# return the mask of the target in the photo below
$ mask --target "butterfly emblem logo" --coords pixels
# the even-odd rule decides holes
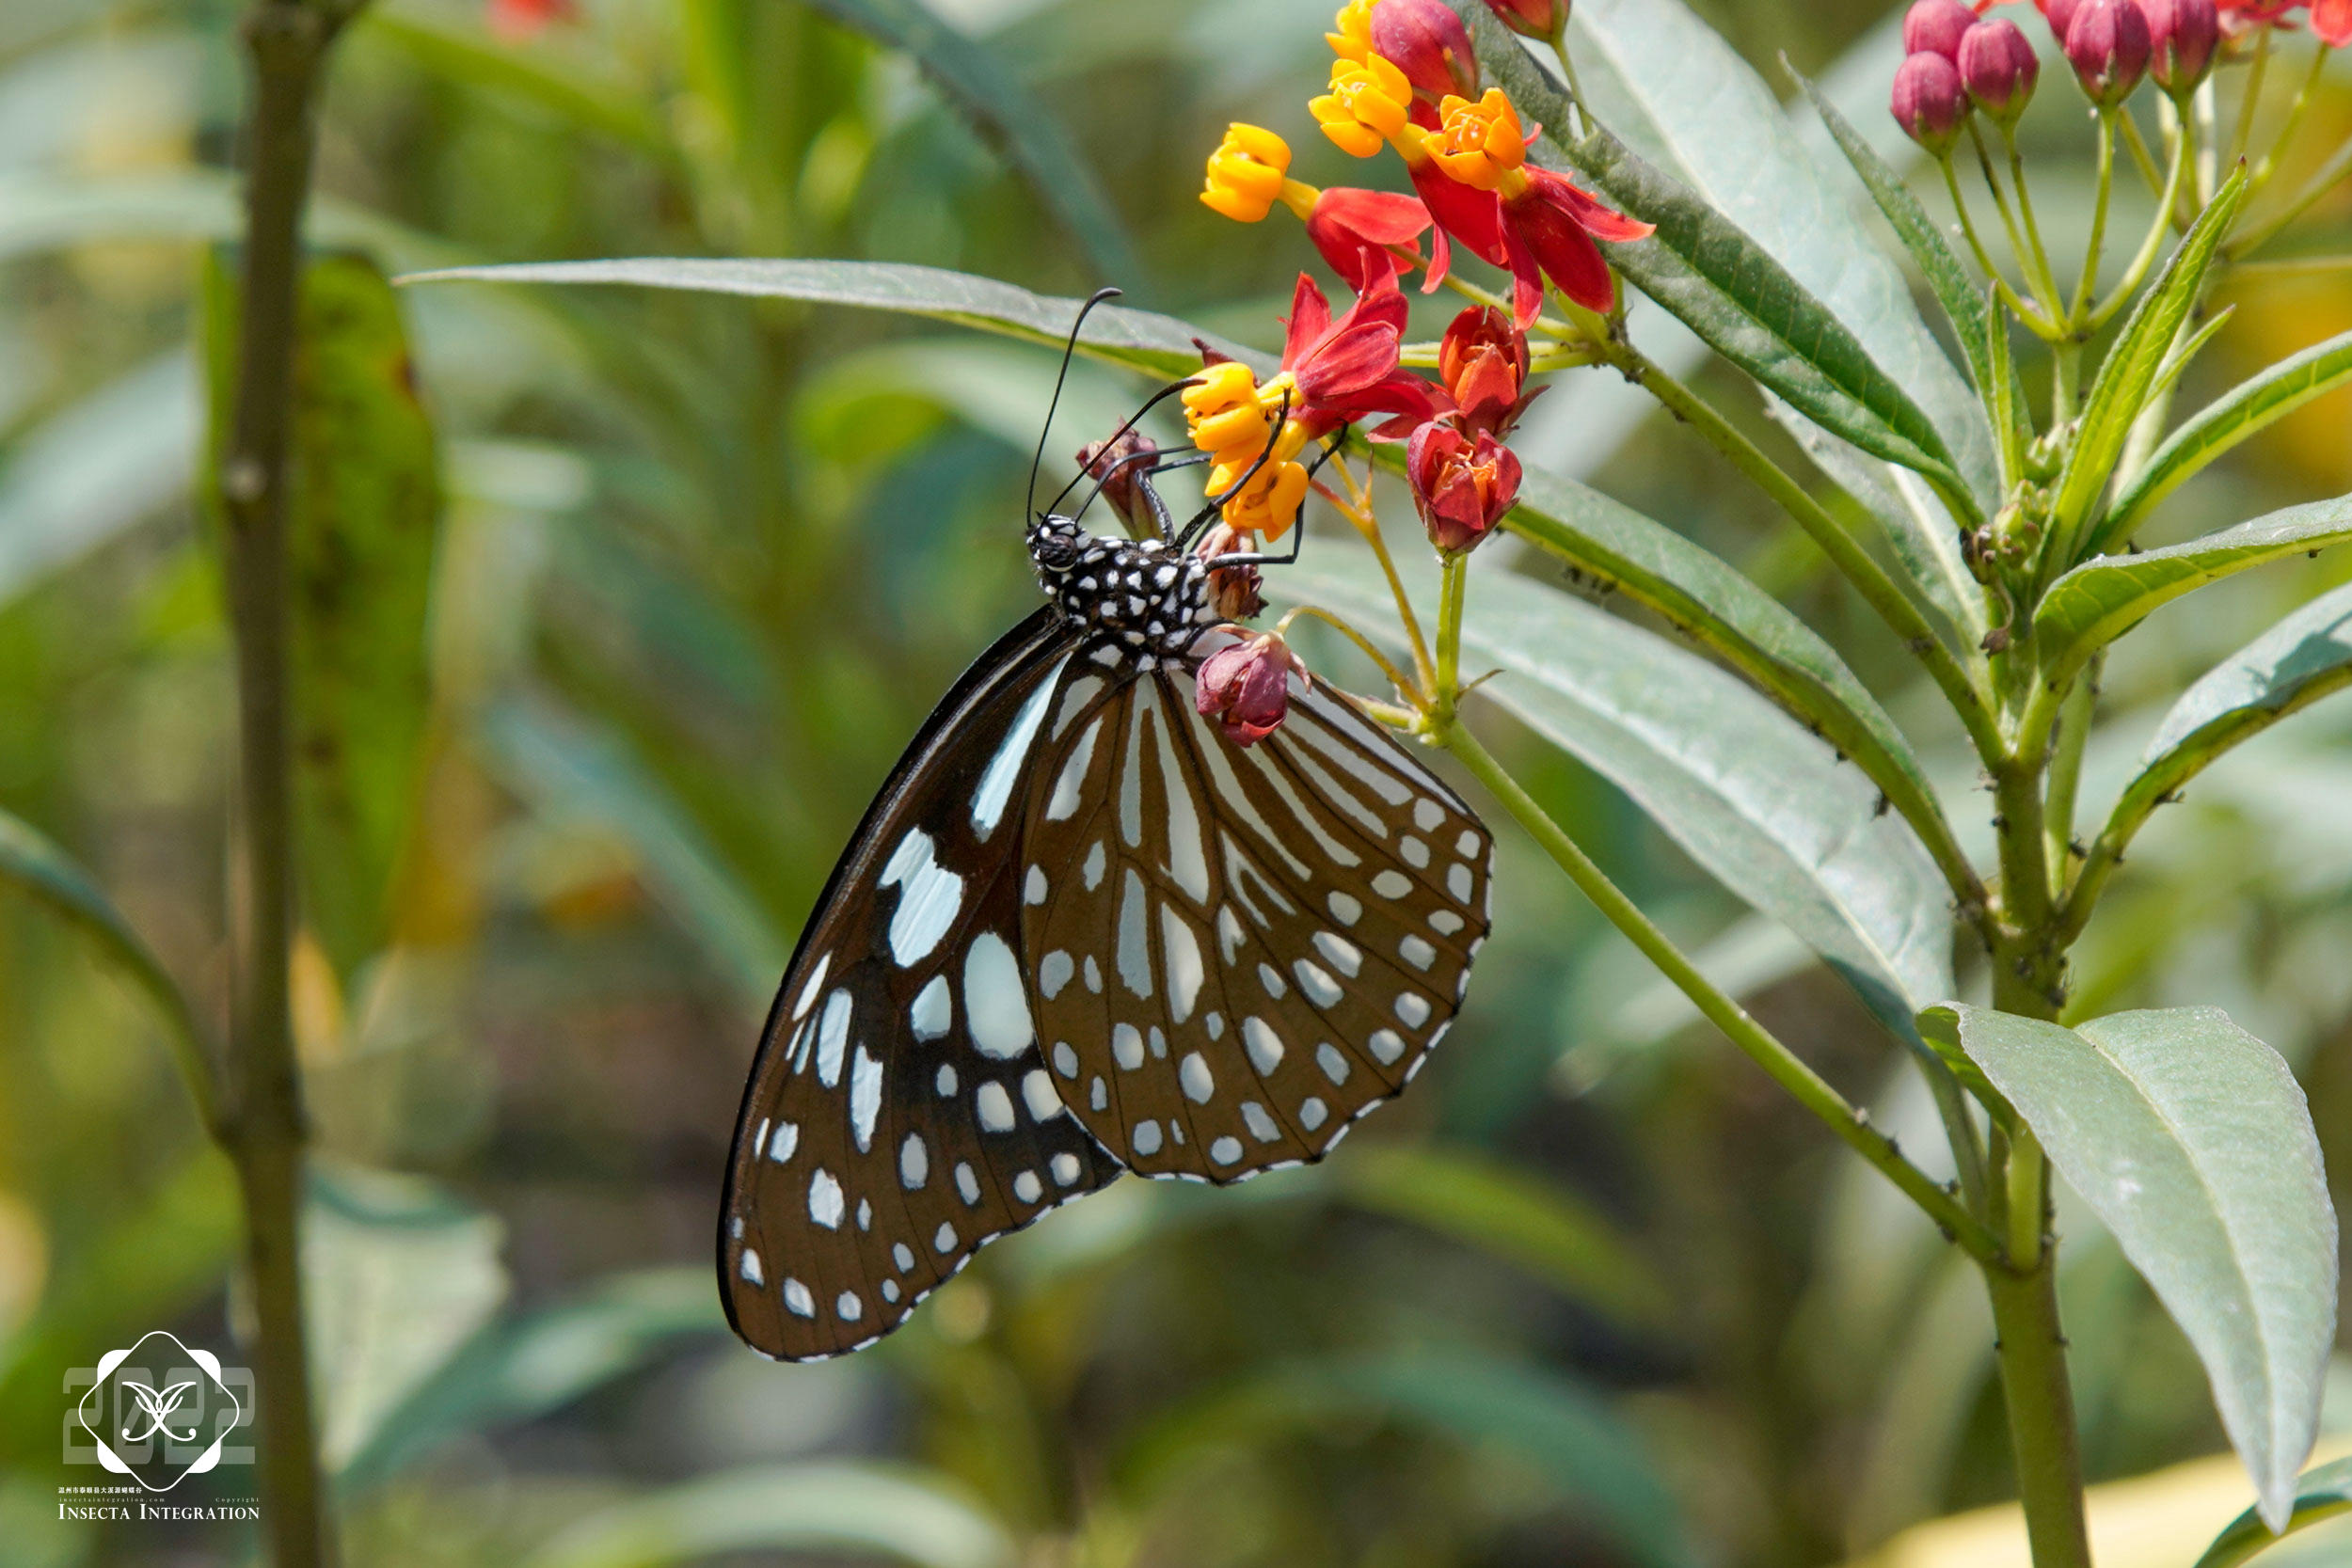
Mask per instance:
[[[188,1346],[170,1332],[157,1329],[127,1348],[109,1352],[94,1369],[95,1378],[76,1407],[74,1420],[94,1447],[83,1456],[156,1494],[170,1490],[187,1476],[211,1471],[232,1455],[225,1449],[230,1436],[248,1419],[245,1402],[231,1384],[250,1385],[249,1373],[225,1367],[213,1353]]]

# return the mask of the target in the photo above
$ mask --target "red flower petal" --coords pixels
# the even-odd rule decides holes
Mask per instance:
[[[1302,272],[1297,278],[1291,313],[1287,322],[1282,365],[1289,369],[1312,349],[1312,345],[1329,333],[1330,314],[1327,301],[1320,289],[1307,274]]]

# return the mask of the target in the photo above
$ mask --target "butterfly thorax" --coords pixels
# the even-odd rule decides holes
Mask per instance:
[[[1176,657],[1186,652],[1203,630],[1221,620],[1209,599],[1207,564],[1199,558],[1173,550],[1161,540],[1128,541],[1092,535],[1068,518],[1049,515],[1035,521],[1028,531],[1028,545],[1041,587],[1065,618],[1078,623],[1106,645],[1128,647],[1146,658]]]

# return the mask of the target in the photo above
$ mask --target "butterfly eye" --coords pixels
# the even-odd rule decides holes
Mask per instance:
[[[1058,572],[1067,570],[1076,563],[1080,552],[1077,542],[1066,533],[1045,532],[1038,536],[1032,546],[1033,560],[1044,570]]]

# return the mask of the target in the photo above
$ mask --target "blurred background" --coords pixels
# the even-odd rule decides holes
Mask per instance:
[[[378,0],[342,48],[324,112],[310,312],[339,347],[306,360],[305,496],[348,520],[334,550],[300,558],[305,697],[336,718],[303,733],[310,851],[295,1009],[319,1154],[310,1243],[326,1436],[353,1564],[830,1563],[1257,1565],[2001,1563],[1980,1518],[1914,1528],[2009,1495],[1982,1293],[1960,1257],[1684,1008],[1523,844],[1506,836],[1494,942],[1450,1049],[1331,1161],[1222,1194],[1130,1181],[994,1246],[882,1347],[838,1364],[771,1366],[724,1333],[709,1261],[721,1166],[758,1024],[798,924],[881,777],[954,673],[1034,601],[1017,519],[1053,356],[937,324],[764,300],[466,286],[389,289],[386,275],[441,263],[639,255],[818,256],[927,261],[1071,295],[1100,286],[1264,346],[1309,250],[1294,225],[1232,226],[1192,199],[1226,119],[1274,125],[1317,183],[1366,176],[1308,133],[1327,0],[927,0],[951,27],[922,65],[834,18],[920,24],[924,0]],[[234,706],[201,453],[244,82],[228,0],[9,0],[0,7],[0,804],[87,864],[209,1021],[223,1014]],[[43,1565],[237,1561],[252,1548],[237,1527],[60,1523],[62,1373],[156,1326],[228,1350],[236,1218],[230,1167],[197,1131],[151,1002],[82,937],[0,884],[0,1562]],[[2344,1202],[2352,1135],[2352,712],[2322,706],[2253,743],[2151,826],[2078,959],[2092,1008],[2217,1001],[2298,1065]],[[2169,1568],[2247,1502],[2190,1349],[2087,1215],[2069,1211],[2064,1299],[2090,1465],[2118,1529],[2111,1568]],[[1946,766],[1955,813],[1985,811],[1929,691],[1799,535],[1698,444],[1603,380],[1563,384],[1519,445],[1724,553],[1823,629]],[[1777,927],[1744,912],[1604,783],[1497,723],[1496,741],[1619,880],[1922,1159],[1937,1139],[1898,1046]],[[2104,804],[2170,695],[2290,606],[2352,574],[2335,558],[2243,578],[2119,647],[2085,800]],[[1894,16],[1875,0],[1692,0],[1784,96],[1779,56],[1821,78],[1890,153]],[[2179,496],[2146,544],[2352,487],[2352,393],[2288,420]],[[2352,323],[2352,273],[2239,288],[2237,318],[2190,374],[2183,407]],[[2087,204],[2090,131],[2050,71],[2026,131],[2053,227]],[[1099,369],[1079,375],[1054,452],[1105,432],[1145,388]],[[2352,71],[2328,81],[2289,175],[2352,135]],[[1699,384],[1797,467],[1748,385],[1718,366]],[[2352,249],[2352,185],[2297,230],[2292,249]],[[2352,1381],[2326,1440],[2352,1444]]]

